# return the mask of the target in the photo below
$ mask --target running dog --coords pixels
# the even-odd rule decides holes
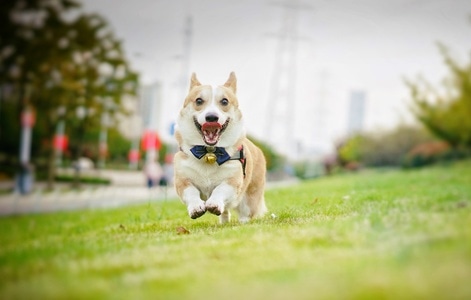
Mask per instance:
[[[179,147],[174,159],[175,176],[174,180],[176,191],[182,201],[186,205],[191,218],[196,219],[208,212],[219,216],[220,223],[227,223],[230,219],[230,209],[238,212],[239,222],[244,223],[253,218],[262,216],[267,210],[264,199],[264,192],[266,168],[266,162],[262,151],[250,141],[246,137],[242,114],[240,110],[236,93],[237,80],[233,71],[225,84],[220,86],[202,85],[198,80],[194,72],[191,77],[189,92],[179,113],[175,134]]]

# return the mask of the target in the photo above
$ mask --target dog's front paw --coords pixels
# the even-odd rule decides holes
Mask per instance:
[[[222,203],[206,201],[206,210],[213,214],[217,215],[217,216],[221,215],[224,211],[224,204]]]
[[[200,201],[196,203],[196,204],[188,206],[188,210],[189,214],[192,219],[196,219],[200,217],[205,214],[206,210],[206,207],[204,202],[202,201]]]

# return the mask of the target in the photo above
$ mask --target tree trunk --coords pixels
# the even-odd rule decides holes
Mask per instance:
[[[50,147],[50,152],[48,157],[48,161],[47,165],[48,165],[47,185],[47,189],[51,190],[54,188],[55,182],[56,169],[55,162],[55,152],[54,145],[52,145],[51,149]]]
[[[73,160],[74,160],[74,177],[72,185],[73,188],[80,188],[81,186],[81,168],[79,164],[79,160],[82,154],[83,148],[83,142],[85,131],[85,124],[88,118],[84,118],[79,127],[77,133],[77,145],[75,153]]]

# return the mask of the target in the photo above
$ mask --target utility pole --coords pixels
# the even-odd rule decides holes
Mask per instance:
[[[313,142],[314,140],[315,142],[312,150],[314,155],[321,155],[325,150],[325,144],[327,137],[325,128],[326,124],[326,119],[329,113],[327,109],[326,104],[328,93],[327,89],[329,77],[328,71],[322,70],[320,74],[319,81],[320,85],[317,99],[314,99],[314,104],[312,108],[312,112],[309,114],[314,117],[311,122],[312,130],[310,133]]]
[[[190,77],[190,63],[191,51],[193,35],[193,19],[191,15],[187,15],[184,25],[183,33],[183,37],[182,50],[180,54],[176,55],[176,59],[180,62],[180,71],[174,84],[177,90],[177,96],[179,97],[179,101],[175,101],[179,106],[183,101],[187,94]],[[175,110],[179,112],[179,109]]]
[[[297,0],[288,0],[283,2],[276,2],[272,4],[283,7],[283,15],[282,24],[279,31],[275,34],[271,35],[277,39],[277,45],[275,51],[275,58],[274,67],[271,79],[268,103],[267,117],[265,125],[265,135],[268,141],[282,152],[286,154],[299,152],[299,146],[295,136],[295,113],[296,99],[297,52],[298,42],[300,38],[297,31],[298,16],[301,9],[309,9],[310,7],[302,4]]]
[[[30,89],[27,87],[24,96],[24,100],[25,105],[21,113],[21,127],[19,160],[20,162],[20,169],[17,180],[16,186],[16,190],[22,194],[26,194],[32,191],[33,184],[34,180],[33,175],[33,168],[30,162],[31,155],[32,135],[32,129],[34,125],[36,116],[31,106],[29,105]]]
[[[181,72],[180,76],[181,92],[186,96],[186,88],[188,84],[190,76],[189,75],[190,61],[191,51],[193,32],[193,19],[191,15],[188,15],[185,21],[184,35],[183,44],[183,50],[181,60],[182,58]]]
[[[193,18],[191,15],[187,15],[184,26],[183,35],[183,48],[181,54],[177,56],[181,63],[180,68],[180,72],[177,79],[176,84],[177,91],[178,101],[174,101],[175,105],[172,109],[172,111],[180,111],[180,106],[187,94],[189,85],[190,77],[190,66],[191,54],[193,35]],[[170,132],[173,136],[173,130],[175,123],[175,119],[172,125],[171,124]]]
[[[178,100],[179,101],[173,101],[173,105],[171,107],[171,112],[179,112],[181,104],[187,95],[190,78],[190,63],[191,53],[193,34],[193,19],[191,15],[187,15],[184,25],[183,34],[183,42],[182,44],[183,48],[180,54],[176,55],[175,57],[180,64],[180,71],[177,76],[176,80],[172,85],[176,90],[175,94]],[[170,134],[173,136],[175,124],[175,120],[173,119],[169,127]]]

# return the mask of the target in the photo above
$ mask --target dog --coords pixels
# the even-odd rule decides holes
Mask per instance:
[[[231,216],[230,210],[235,210],[238,214],[239,222],[245,223],[254,218],[263,216],[267,210],[264,198],[264,193],[266,169],[266,162],[262,151],[246,137],[242,114],[240,110],[236,93],[237,80],[234,72],[231,72],[225,84],[220,86],[202,85],[198,80],[194,72],[191,77],[189,92],[179,113],[176,124],[175,137],[179,145],[179,149],[174,158],[174,182],[176,191],[182,202],[186,205],[190,218],[196,219],[208,212],[218,216],[220,223],[227,223]]]

